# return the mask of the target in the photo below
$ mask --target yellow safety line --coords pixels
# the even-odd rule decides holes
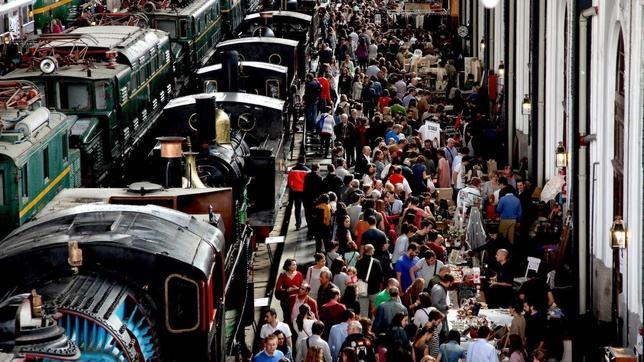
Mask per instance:
[[[222,17],[218,17],[203,33],[195,40],[191,42],[194,43],[195,43],[200,41],[212,28],[214,26],[218,24],[221,18]]]
[[[146,85],[158,75],[164,68],[168,67],[171,63],[166,63],[166,64],[153,73],[150,78],[143,83],[138,89],[138,90],[128,97],[128,101],[142,91]],[[128,102],[126,102],[122,104],[124,105]]]
[[[57,8],[66,4],[72,1],[73,0],[62,0],[60,1],[50,5],[45,6],[41,8],[35,9],[32,12],[33,15],[36,15]]]
[[[30,202],[28,203],[26,207],[19,212],[19,217],[21,218],[25,216],[44,196],[64,178],[71,170],[71,166],[67,166],[53,181]]]

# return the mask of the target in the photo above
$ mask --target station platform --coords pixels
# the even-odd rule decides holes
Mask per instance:
[[[295,230],[295,216],[289,203],[289,193],[287,189],[283,194],[275,224],[270,236],[275,237],[283,236],[284,242],[273,244],[258,243],[254,256],[254,295],[255,299],[254,324],[245,329],[245,343],[255,354],[260,348],[261,342],[259,338],[259,331],[263,323],[263,312],[269,308],[273,308],[277,311],[279,320],[283,320],[279,300],[273,297],[275,282],[281,270],[284,261],[289,258],[297,260],[298,270],[304,274],[309,266],[313,264],[313,255],[315,251],[315,240],[306,238],[308,229],[304,217],[300,230]],[[331,163],[330,158],[325,159],[308,149],[306,161],[307,164],[320,163],[320,175],[324,178],[326,174],[326,165]],[[292,168],[297,162],[300,153],[304,151],[301,146],[303,134],[300,132],[295,135],[295,147],[292,157],[289,157],[286,169]]]

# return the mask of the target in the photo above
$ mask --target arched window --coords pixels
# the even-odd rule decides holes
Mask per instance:
[[[616,64],[615,94],[614,111],[614,153],[612,162],[614,171],[613,200],[613,215],[618,216],[623,216],[624,164],[624,118],[625,81],[624,78],[625,62],[623,34],[620,30]]]

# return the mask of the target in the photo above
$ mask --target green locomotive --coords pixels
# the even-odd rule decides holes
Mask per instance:
[[[169,35],[172,46],[175,67],[174,71],[178,78],[183,81],[179,84],[182,88],[186,86],[194,69],[202,67],[214,53],[215,47],[221,38],[222,14],[220,0],[195,0],[180,8],[162,8],[146,13],[150,26],[156,29],[166,31]]]
[[[135,170],[127,170],[132,163],[148,145],[144,144],[145,137],[154,125],[165,103],[175,96],[172,59],[168,34],[162,31],[129,26],[95,26],[78,28],[69,33],[44,35],[37,39],[22,67],[5,75],[4,79],[29,80],[36,84],[43,94],[43,102],[46,106],[71,115],[77,115],[78,119],[72,128],[71,145],[81,150],[83,170],[83,185],[121,185],[125,183],[124,177],[132,171],[133,177],[139,176]]]
[[[81,6],[87,1],[81,0],[36,0],[31,13],[35,20],[35,26],[36,32],[47,32],[52,20],[57,19],[66,25],[72,24],[80,14],[81,10]]]
[[[27,82],[0,82],[0,220],[0,236],[4,236],[10,231],[26,222],[54,197],[62,188],[80,186],[80,155],[78,150],[70,149],[69,142],[70,131],[77,116],[69,116],[40,106],[40,96],[35,86]]]

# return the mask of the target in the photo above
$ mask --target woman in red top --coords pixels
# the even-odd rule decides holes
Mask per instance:
[[[385,89],[382,94],[378,101],[378,111],[383,112],[385,107],[388,107],[391,100],[389,90]]]
[[[284,297],[280,299],[280,303],[284,316],[283,320],[290,321],[290,310],[288,307],[288,301],[291,294],[296,296],[303,281],[303,276],[297,269],[297,262],[293,259],[287,259],[284,264],[283,267],[284,272],[280,274],[277,280],[275,290],[275,295],[280,294]]]

